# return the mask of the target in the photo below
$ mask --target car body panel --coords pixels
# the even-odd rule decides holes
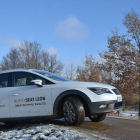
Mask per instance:
[[[31,85],[33,86],[27,86],[15,87],[11,87],[10,90],[9,95],[10,99],[10,103],[11,117],[21,117],[34,116],[47,116],[52,115],[52,107],[51,86],[49,85],[44,85],[44,86],[40,88],[35,85]]]
[[[110,100],[117,100],[117,97],[119,97],[122,95],[117,95],[116,97],[116,95],[113,91],[112,94],[108,94],[108,93],[100,95],[98,95],[94,93],[90,90],[89,91],[88,87],[101,87],[106,88],[106,84],[100,84],[99,82],[99,86],[97,83],[92,82],[90,83],[88,82],[84,84],[84,82],[61,82],[53,85],[51,85],[52,89],[52,99],[53,99],[52,103],[54,102],[56,98],[59,94],[68,90],[76,90],[80,91],[84,93],[90,98],[91,102],[109,101]],[[115,87],[107,85],[108,89],[110,89],[110,90],[115,88]],[[65,88],[64,86],[65,83]]]
[[[4,87],[6,88],[0,88],[0,118],[9,118],[10,116],[9,100],[9,92],[10,88],[8,87],[9,88]]]

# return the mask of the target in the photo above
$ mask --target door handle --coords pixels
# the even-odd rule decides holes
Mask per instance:
[[[18,96],[18,94],[11,94],[11,96]]]

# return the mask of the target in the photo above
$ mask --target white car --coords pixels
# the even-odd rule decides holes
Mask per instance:
[[[51,73],[45,71],[30,69],[14,69],[10,70],[0,71],[0,121],[5,122],[12,121],[16,121],[26,119],[50,119],[65,118],[65,119],[69,125],[79,125],[83,123],[85,117],[90,117],[91,121],[96,122],[104,120],[106,116],[106,114],[115,110],[122,108],[122,97],[119,91],[114,87],[106,84],[90,82],[79,82],[73,81]]]

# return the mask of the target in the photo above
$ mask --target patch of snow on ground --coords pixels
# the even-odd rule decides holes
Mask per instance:
[[[136,111],[122,111],[119,113],[111,113],[107,115],[112,117],[115,116],[113,117],[118,117],[128,119],[139,119],[138,114],[138,112]]]
[[[99,140],[106,139],[104,138],[100,138],[96,136],[95,137],[93,136],[92,138],[87,135],[83,133],[81,133],[75,130],[70,130],[69,128],[61,126],[49,124],[47,125],[40,124],[36,126],[25,127],[27,126],[21,127],[13,128],[2,131],[0,131],[0,139],[5,140],[9,139],[16,140],[96,140],[94,139]]]

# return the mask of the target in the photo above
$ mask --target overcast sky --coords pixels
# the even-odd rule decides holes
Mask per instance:
[[[120,35],[121,34],[125,33],[125,27],[121,24],[125,13],[130,12],[132,7],[140,16],[140,0],[0,0],[0,58],[4,55],[9,51],[10,47],[19,45],[21,41],[26,40],[31,42],[35,40],[39,42],[42,46],[44,50],[49,50],[50,53],[57,53],[60,59],[66,63],[70,63],[73,62],[79,64],[84,58],[85,54],[92,54],[96,57],[98,57],[98,52],[102,51],[107,50],[107,36],[111,36],[111,31],[118,27]]]

